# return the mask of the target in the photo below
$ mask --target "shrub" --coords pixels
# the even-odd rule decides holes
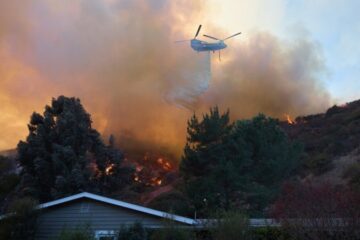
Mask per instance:
[[[242,240],[251,239],[251,235],[249,229],[249,222],[247,217],[241,213],[237,211],[228,211],[224,212],[221,212],[217,214],[216,213],[215,222],[209,223],[212,234],[214,240],[236,240],[240,239]]]
[[[89,227],[87,226],[82,226],[74,229],[70,229],[66,228],[62,230],[57,240],[92,240],[94,239],[93,234]]]
[[[191,232],[191,231],[177,227],[167,227],[154,231],[150,239],[153,240],[190,240],[195,238]]]
[[[343,174],[343,178],[347,179],[350,185],[351,186],[359,191],[360,191],[360,163],[353,163],[345,170]]]
[[[118,240],[146,240],[148,239],[148,235],[146,230],[140,222],[137,222],[132,225],[133,226],[127,227],[121,227],[120,232],[119,230]]]
[[[283,229],[271,227],[263,227],[261,228],[257,228],[252,230],[251,232],[252,238],[250,239],[255,240],[294,240],[294,239],[290,237],[288,233]]]
[[[190,240],[195,239],[195,237],[194,232],[189,229],[185,227],[176,225],[173,220],[169,219],[170,220],[165,220],[163,228],[155,230],[152,234],[150,240]]]
[[[312,156],[305,161],[305,167],[309,169],[316,175],[320,175],[332,169],[333,167],[332,162],[330,158],[327,154],[322,152],[323,153],[318,153]]]

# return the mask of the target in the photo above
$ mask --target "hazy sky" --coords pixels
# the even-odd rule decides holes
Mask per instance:
[[[244,33],[243,38],[246,38],[246,33],[255,29],[266,30],[275,33],[281,37],[290,39],[294,36],[301,35],[306,35],[318,44],[321,49],[327,71],[327,74],[322,77],[326,87],[336,102],[342,102],[351,101],[360,97],[360,20],[359,12],[360,6],[360,1],[354,0],[315,0],[311,1],[299,0],[277,0],[265,1],[259,0],[247,1],[225,0],[212,0],[212,8],[211,17],[214,23],[217,24],[231,32],[241,29]]]
[[[19,140],[26,137],[29,117],[33,111],[43,112],[44,105],[49,103],[52,97],[63,95],[79,97],[93,118],[95,127],[106,136],[114,132],[127,148],[151,148],[155,146],[179,156],[186,136],[186,121],[195,112],[200,115],[211,106],[217,105],[222,109],[230,108],[232,119],[247,118],[260,112],[283,119],[285,113],[293,116],[322,112],[335,103],[341,104],[359,98],[360,84],[360,23],[357,12],[360,8],[360,1],[320,0],[307,1],[293,0],[147,0],[67,0],[59,1],[37,0],[0,1],[0,150],[14,148]],[[211,75],[203,64],[209,63],[207,56],[193,52],[187,44],[174,44],[174,40],[192,38],[199,24],[203,24],[202,34],[206,33],[221,38],[240,31],[241,35],[228,41],[228,48],[222,51],[222,62],[218,61],[216,53],[211,55]]]

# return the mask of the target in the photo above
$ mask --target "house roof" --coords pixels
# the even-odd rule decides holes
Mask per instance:
[[[59,199],[38,205],[38,209],[44,209],[59,205],[80,199],[89,199],[100,202],[109,204],[115,206],[124,208],[151,215],[154,216],[172,220],[177,222],[202,228],[204,227],[208,227],[215,223],[216,219],[193,219],[180,216],[169,213],[156,210],[118,200],[94,194],[86,192],[81,193]],[[262,227],[266,226],[273,227],[279,227],[281,224],[274,219],[249,219],[249,225],[252,227]],[[8,213],[10,214],[1,215],[0,220],[1,220],[13,214],[14,213]]]
[[[80,199],[84,198],[94,200],[100,202],[106,203],[111,205],[121,207],[132,210],[151,215],[164,218],[173,220],[182,223],[190,225],[196,225],[196,220],[160,211],[129,203],[98,195],[86,192],[81,193],[77,194],[67,197],[41,204],[37,207],[40,209],[45,209],[54,206]]]

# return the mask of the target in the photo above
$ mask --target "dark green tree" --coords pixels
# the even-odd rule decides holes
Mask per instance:
[[[0,201],[1,201],[3,197],[4,197],[14,189],[18,182],[18,176],[16,173],[16,167],[15,160],[11,158],[4,156],[0,155]]]
[[[17,199],[12,202],[9,207],[8,211],[2,216],[4,217],[0,222],[0,239],[8,239],[13,240],[26,239],[31,240],[35,238],[35,234],[37,225],[38,210],[35,209],[38,203],[37,201],[31,198],[25,197],[26,198]]]
[[[180,166],[180,171],[184,179],[184,190],[200,213],[206,214],[206,210],[211,211],[215,209],[222,208],[227,210],[233,207],[244,206],[250,206],[251,213],[261,212],[275,196],[282,181],[290,176],[291,171],[296,167],[301,151],[301,146],[289,140],[284,132],[279,126],[277,120],[259,115],[250,120],[241,120],[231,124],[229,118],[229,112],[220,115],[218,107],[210,109],[210,114],[205,114],[200,122],[196,116],[192,117],[188,123],[188,135],[183,157]]]
[[[226,142],[233,126],[230,123],[229,112],[220,115],[219,108],[215,107],[210,109],[210,113],[205,114],[200,122],[195,115],[188,121],[187,133],[188,134],[183,156],[180,165],[180,170],[185,182],[185,190],[187,194],[193,201],[195,208],[199,210],[215,206],[221,206],[229,209],[230,201],[229,193],[233,191],[236,175],[232,166],[232,162],[228,161],[228,151],[226,148]]]
[[[257,215],[261,215],[263,210],[270,202],[274,200],[280,189],[279,189],[283,181],[291,176],[291,174],[298,165],[303,149],[302,145],[297,142],[289,140],[286,134],[281,128],[277,119],[270,118],[260,113],[259,115],[250,120],[240,120],[235,123],[234,128],[230,137],[231,141],[229,147],[235,151],[230,156],[231,160],[234,164],[240,179],[240,199],[250,206],[251,213]]]
[[[16,172],[15,160],[11,158],[4,156],[0,155],[0,211],[4,211],[5,210],[7,205],[11,202],[12,197],[11,199],[10,195],[15,192],[16,187],[18,184],[20,180],[19,176]]]
[[[41,201],[46,201],[55,198],[84,191],[107,193],[111,191],[110,186],[116,182],[116,186],[112,186],[114,190],[126,182],[130,180],[130,173],[120,166],[124,156],[119,151],[114,148],[112,139],[110,146],[106,146],[101,139],[99,134],[91,125],[92,123],[90,115],[84,109],[79,99],[61,96],[56,99],[53,99],[50,106],[46,106],[43,115],[37,113],[33,113],[28,126],[29,130],[29,134],[26,141],[20,141],[18,145],[18,162],[22,168],[21,175],[22,180],[21,185],[22,192],[37,198]]]

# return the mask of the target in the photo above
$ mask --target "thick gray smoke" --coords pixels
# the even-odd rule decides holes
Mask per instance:
[[[181,154],[186,137],[186,122],[193,112],[200,113],[207,111],[210,106],[219,105],[223,110],[230,108],[233,118],[248,117],[260,111],[279,118],[286,112],[294,116],[323,110],[329,102],[329,97],[317,80],[324,70],[318,48],[308,39],[296,39],[291,43],[283,41],[268,33],[249,33],[246,42],[242,37],[230,40],[228,49],[223,52],[224,60],[220,63],[215,55],[210,72],[210,53],[195,53],[188,45],[173,44],[175,40],[192,38],[199,23],[205,13],[206,2],[186,0],[175,1],[109,0],[104,1],[90,0],[57,1],[37,0],[24,3],[18,0],[0,2],[0,93],[0,148],[14,148],[19,139],[27,135],[26,124],[32,111],[42,112],[45,104],[60,94],[79,97],[93,118],[95,127],[106,136],[115,134],[121,147],[128,151],[155,151],[177,157]]]

